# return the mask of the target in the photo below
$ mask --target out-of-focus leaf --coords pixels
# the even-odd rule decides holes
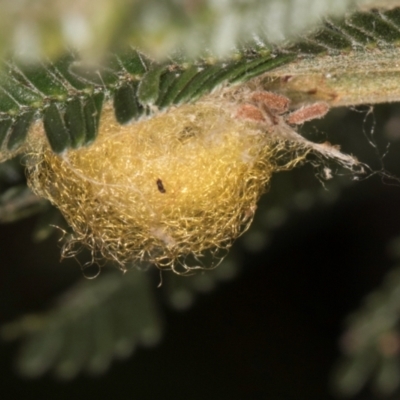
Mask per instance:
[[[57,57],[66,46],[81,50],[87,59],[99,59],[108,50],[122,44],[129,44],[139,48],[155,57],[164,58],[177,51],[195,57],[207,53],[217,57],[225,56],[244,41],[252,40],[254,36],[261,37],[274,44],[293,38],[318,25],[323,17],[332,16],[341,16],[350,8],[358,4],[368,4],[372,1],[360,0],[310,0],[305,4],[303,0],[249,0],[245,2],[236,0],[220,1],[207,0],[199,2],[187,0],[165,0],[161,2],[157,0],[50,0],[23,1],[1,0],[2,22],[0,29],[0,54],[10,50],[25,60],[38,60],[44,56]],[[373,6],[386,5],[387,1],[374,0]],[[392,1],[389,5],[397,4]]]
[[[0,195],[0,223],[8,223],[16,221],[44,211],[49,206],[47,201],[36,196],[32,192],[24,183],[10,188]]]
[[[70,379],[83,370],[93,374],[97,374],[105,371],[113,359],[130,356],[136,345],[154,345],[161,337],[161,321],[154,303],[148,275],[132,269],[125,275],[115,272],[102,273],[96,280],[84,280],[67,292],[53,309],[45,314],[29,315],[3,326],[1,332],[4,339],[25,338],[18,360],[18,369],[24,375],[32,377],[38,376],[53,368],[55,373],[61,379]]]
[[[400,293],[400,270],[399,266],[388,273],[381,287],[368,295],[362,307],[348,318],[347,329],[341,339],[341,349],[343,354],[336,367],[333,374],[333,387],[335,391],[342,395],[352,396],[361,390],[368,381],[372,381],[374,389],[382,396],[389,396],[395,393],[400,386],[399,370],[400,358],[399,353],[400,333],[399,329]],[[392,247],[398,247],[398,242]]]

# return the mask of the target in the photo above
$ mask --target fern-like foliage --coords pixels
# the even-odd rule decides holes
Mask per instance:
[[[100,67],[92,68],[82,65],[74,54],[68,54],[57,62],[40,67],[28,68],[12,63],[0,79],[0,111],[3,117],[0,122],[0,144],[5,149],[14,151],[23,144],[30,126],[34,120],[42,119],[48,139],[54,151],[60,152],[70,147],[75,148],[92,142],[96,137],[101,110],[104,102],[112,99],[117,120],[121,123],[127,123],[151,112],[150,105],[163,109],[173,104],[193,101],[222,83],[244,81],[293,59],[293,55],[282,55],[275,57],[267,49],[238,55],[237,59],[226,62],[209,63],[205,61],[190,65],[168,64],[159,64],[151,61],[136,50],[130,49],[123,54],[110,56],[107,63]]]
[[[112,101],[117,119],[122,125],[158,110],[163,110],[170,106],[194,101],[222,85],[239,84],[286,64],[293,62],[299,63],[303,58],[320,57],[329,54],[333,56],[353,52],[367,52],[372,48],[395,48],[400,39],[400,7],[384,12],[373,11],[353,14],[341,21],[326,21],[324,26],[306,38],[281,48],[275,48],[258,38],[256,42],[248,43],[232,57],[224,60],[204,59],[195,62],[179,61],[160,63],[151,60],[138,51],[130,48],[121,53],[109,55],[104,63],[94,67],[81,62],[77,54],[69,53],[55,62],[38,65],[24,65],[9,61],[0,76],[0,149],[14,151],[24,144],[29,128],[35,120],[42,119],[47,136],[52,148],[56,152],[89,144],[95,140],[102,106],[105,102]]]

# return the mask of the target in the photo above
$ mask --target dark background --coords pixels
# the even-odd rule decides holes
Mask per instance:
[[[291,208],[285,223],[273,231],[269,244],[260,252],[247,251],[244,239],[238,242],[235,250],[240,256],[242,266],[237,277],[220,285],[212,293],[199,295],[193,307],[184,312],[173,311],[163,301],[156,274],[154,284],[164,319],[164,334],[160,344],[152,348],[139,348],[129,360],[115,362],[107,374],[96,378],[82,376],[71,382],[59,382],[50,375],[36,380],[21,379],[13,370],[13,362],[19,344],[0,344],[0,395],[2,399],[21,398],[94,399],[110,397],[121,399],[232,399],[309,400],[331,399],[330,374],[339,354],[338,342],[347,315],[361,305],[363,297],[380,284],[386,272],[398,263],[388,255],[388,245],[400,232],[400,185],[378,173],[369,178],[355,182],[349,177],[338,199],[327,203],[316,202],[306,210]],[[45,310],[54,298],[77,280],[84,279],[78,265],[73,261],[59,262],[59,247],[56,236],[40,244],[31,243],[31,233],[36,221],[34,217],[13,224],[0,226],[0,322],[9,321],[29,311]],[[400,124],[396,125],[400,110],[397,105],[374,107],[375,126],[371,117],[365,121],[365,112],[341,110],[332,113],[315,128],[315,123],[304,128],[312,135],[321,131],[335,143],[341,143],[344,151],[353,153],[376,170],[381,169],[381,158],[365,138],[374,126],[378,148],[383,154],[388,138],[392,141],[388,156],[383,160],[385,168],[395,176],[400,176]],[[310,179],[315,181],[314,172],[307,166],[291,173],[300,190],[307,190]],[[264,196],[265,203],[279,188],[280,176],[272,181],[271,193]],[[369,389],[365,389],[356,399],[370,399]]]

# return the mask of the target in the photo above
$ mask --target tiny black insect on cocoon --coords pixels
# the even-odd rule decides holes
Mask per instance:
[[[164,187],[163,183],[161,179],[157,179],[156,183],[157,185],[157,187],[161,194],[162,193],[166,193],[166,191]]]

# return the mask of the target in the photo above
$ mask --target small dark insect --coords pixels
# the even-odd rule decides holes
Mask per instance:
[[[162,193],[166,193],[166,191],[163,185],[163,183],[161,179],[157,179],[157,182],[156,180],[158,190]]]

